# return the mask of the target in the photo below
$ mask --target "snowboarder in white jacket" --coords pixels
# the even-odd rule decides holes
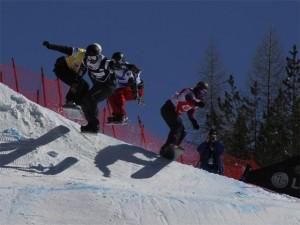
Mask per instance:
[[[194,116],[196,109],[200,107],[200,108],[204,107],[205,103],[204,102],[204,98],[207,92],[208,88],[208,84],[204,82],[200,81],[194,88],[185,88],[178,92],[164,103],[164,104],[161,108],[161,114],[170,129],[167,139],[165,143],[161,148],[160,153],[161,155],[166,156],[166,149],[172,145],[175,147],[179,147],[186,134],[185,128],[181,116],[182,113],[187,112],[188,117],[192,124],[193,128],[197,130],[199,129],[199,125],[197,121]],[[172,158],[172,156],[169,157]]]
[[[126,101],[137,100],[138,104],[142,103],[142,99],[144,94],[144,84],[143,80],[141,80],[140,76],[141,70],[136,66],[125,61],[124,53],[120,52],[115,52],[112,56],[112,71],[115,75],[117,86],[113,93],[108,99],[109,103],[112,108],[112,116],[108,117],[108,123],[113,124],[122,124],[126,123],[128,119],[125,106]]]

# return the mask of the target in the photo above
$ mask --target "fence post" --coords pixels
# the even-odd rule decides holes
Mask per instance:
[[[3,83],[3,73],[4,72],[0,71],[0,83]]]
[[[184,164],[184,160],[183,155],[181,155],[178,161],[183,164]]]
[[[60,81],[57,77],[57,86],[59,100],[58,98],[59,101],[58,104],[58,111],[61,112],[62,110],[62,97],[61,88]]]
[[[139,115],[138,116],[138,122],[141,132],[141,144],[145,146],[143,147],[146,147],[146,140],[144,130],[144,125],[143,125]]]
[[[17,75],[15,63],[14,58],[12,58],[12,63],[14,76],[16,88],[16,90],[19,94],[19,84]]]
[[[36,96],[36,103],[39,104],[40,104],[40,94],[39,89],[37,89]]]
[[[41,67],[41,74],[42,86],[43,96],[44,102],[44,106],[47,107],[47,101],[46,94],[45,79],[43,67]]]

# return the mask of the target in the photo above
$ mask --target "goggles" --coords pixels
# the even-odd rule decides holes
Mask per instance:
[[[206,95],[208,91],[206,90],[208,89],[200,89],[196,92],[195,96],[196,94],[196,98],[201,99]]]
[[[90,61],[97,61],[98,57],[99,56],[87,56],[87,60]]]

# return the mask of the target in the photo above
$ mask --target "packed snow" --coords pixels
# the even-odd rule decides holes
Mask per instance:
[[[30,101],[23,96],[0,84],[0,216],[0,225],[36,224],[41,225],[69,225],[74,224],[85,225],[190,225],[300,225],[300,203],[299,199],[266,191],[261,188],[222,176],[209,173],[191,166],[165,160],[153,153],[102,134],[81,134],[79,125],[48,109],[42,107]]]

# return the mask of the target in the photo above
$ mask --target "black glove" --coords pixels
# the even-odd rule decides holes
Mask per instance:
[[[205,103],[201,101],[199,102],[197,102],[196,105],[197,106],[200,108],[203,108],[205,105]]]
[[[136,89],[132,89],[132,95],[135,101],[136,100],[137,100],[139,96],[138,95],[138,91]]]
[[[138,90],[137,85],[134,79],[133,78],[129,78],[131,79],[128,79],[128,85],[131,89],[132,90],[132,94],[135,100],[137,99],[138,95]]]
[[[44,41],[43,44],[43,45],[49,49],[50,43],[48,41]]]
[[[198,130],[200,127],[197,121],[195,120],[197,119],[192,119],[191,121],[193,128],[193,129]]]

